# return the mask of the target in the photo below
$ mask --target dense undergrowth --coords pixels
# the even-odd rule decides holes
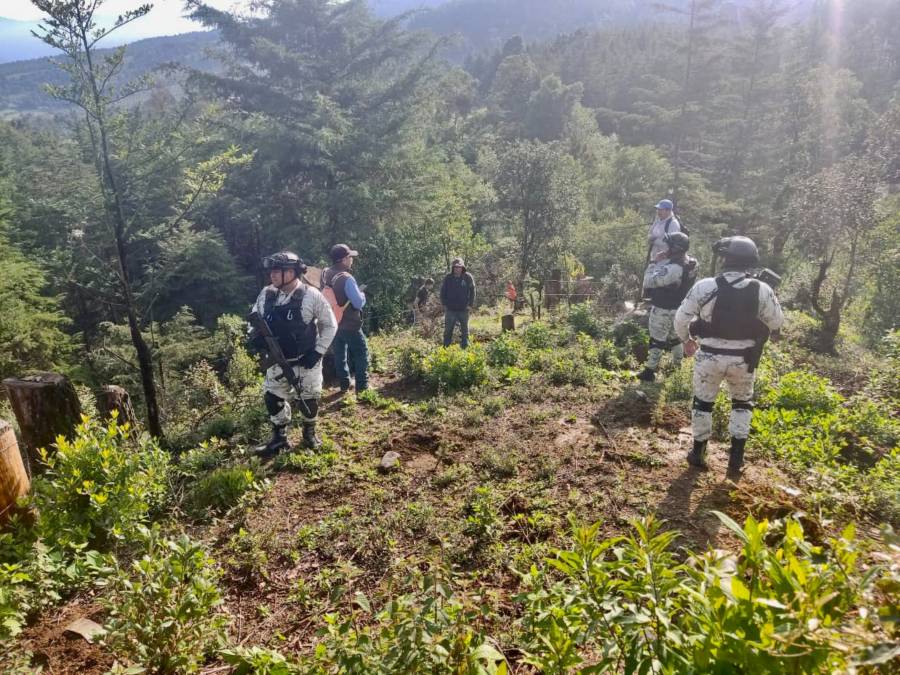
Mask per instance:
[[[98,595],[105,610],[104,648],[118,659],[117,673],[135,665],[159,673],[194,672],[211,660],[223,661],[239,673],[369,673],[638,672],[829,672],[872,669],[899,657],[900,545],[888,524],[871,540],[878,523],[897,524],[900,465],[896,385],[899,359],[897,335],[888,338],[882,368],[854,392],[803,368],[804,352],[786,342],[771,346],[761,367],[750,462],[769,457],[794,476],[804,510],[773,517],[717,516],[736,544],[730,549],[691,550],[650,511],[610,528],[583,521],[585,496],[573,489],[562,499],[553,493],[565,459],[512,447],[481,450],[468,461],[454,461],[449,449],[438,447],[439,464],[427,482],[439,497],[395,499],[396,474],[383,476],[350,456],[380,442],[376,432],[360,421],[363,407],[397,425],[423,430],[454,423],[466,439],[482,434],[490,420],[522,414],[530,427],[556,416],[571,420],[565,405],[579,397],[596,403],[636,396],[631,373],[647,335],[633,324],[608,325],[580,307],[564,321],[532,322],[514,333],[497,334],[486,323],[472,322],[476,346],[441,348],[408,333],[373,340],[378,370],[399,373],[404,387],[428,393],[418,402],[373,391],[339,405],[320,454],[287,454],[267,466],[246,458],[243,442],[257,433],[258,418],[235,403],[254,383],[239,345],[225,341],[232,356],[213,368],[183,368],[169,386],[186,390],[202,381],[213,388],[180,413],[194,447],[175,457],[127,427],[86,419],[71,442],[61,441],[34,485],[31,514],[0,535],[0,643],[29,671],[15,639],[30,622],[77,591]],[[283,559],[294,565],[316,559],[316,572],[293,578],[285,603],[315,624],[314,649],[279,652],[278,640],[258,645],[236,644],[228,588],[264,585]],[[326,516],[298,528],[292,541],[278,541],[255,523],[253,515],[278,475],[287,471],[309,486],[363,486],[365,502],[338,502]],[[656,416],[690,409],[690,363],[643,392]],[[631,454],[635,471],[659,461],[651,455]],[[437,544],[401,554],[401,540]],[[221,422],[203,428],[196,420],[217,417]],[[727,409],[718,403],[716,415],[720,429]],[[857,536],[852,520],[865,525],[866,537]]]

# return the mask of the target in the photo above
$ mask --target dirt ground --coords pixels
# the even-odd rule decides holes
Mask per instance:
[[[712,443],[709,472],[689,468],[684,458],[691,441],[687,406],[657,406],[658,384],[642,389],[628,382],[596,389],[564,387],[546,393],[524,387],[494,393],[494,406],[461,394],[430,411],[423,409],[423,392],[392,377],[374,376],[373,385],[391,405],[350,404],[332,394],[325,399],[323,434],[333,441],[338,459],[323,478],[285,470],[271,473],[271,487],[256,504],[236,517],[224,518],[193,533],[206,540],[224,570],[223,584],[234,642],[245,645],[265,644],[287,653],[310,653],[324,612],[345,613],[355,592],[382,599],[402,590],[407,568],[438,560],[472,576],[475,584],[491,591],[502,635],[516,617],[517,570],[544,558],[552,545],[564,546],[569,513],[586,523],[602,519],[604,534],[626,533],[629,519],[653,514],[680,532],[679,545],[691,550],[736,547],[711,511],[720,510],[741,521],[748,512],[767,515],[794,511],[789,477],[751,453],[744,477],[738,484],[725,480],[726,446]],[[88,596],[79,596],[43,617],[25,632],[22,643],[48,673],[103,673],[113,661],[103,648],[62,634],[65,624],[80,615],[103,622],[100,607]],[[464,533],[465,506],[477,486],[488,486],[505,521],[496,546],[488,551],[472,549]],[[388,449],[400,454],[400,469],[385,474],[376,467]],[[549,525],[543,528],[521,525],[538,513]],[[243,549],[233,542],[243,530]],[[219,665],[211,665],[208,672],[224,672]]]

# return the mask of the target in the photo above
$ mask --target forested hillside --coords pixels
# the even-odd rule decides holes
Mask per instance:
[[[0,412],[3,449],[16,439],[34,469],[29,494],[0,514],[0,643],[4,672],[300,673],[892,672],[900,658],[900,390],[900,38],[900,4],[890,1],[696,0],[674,3],[454,2],[413,19],[383,18],[409,3],[313,0],[270,0],[257,15],[239,16],[192,0],[186,4],[201,32],[108,50],[90,39],[89,0],[34,1],[48,12],[48,40],[68,53],[61,67],[35,61],[0,66],[3,108],[53,113],[54,121],[19,115],[0,123]],[[650,225],[660,199],[672,200],[703,279],[717,272],[713,243],[733,234],[754,239],[762,266],[775,271],[786,324],[764,348],[752,397],[713,396],[708,471],[687,464],[698,408],[695,355],[639,381],[651,342],[643,297]],[[338,391],[330,355],[318,417],[322,446],[261,459],[254,451],[274,417],[246,336],[248,309],[273,276],[271,253],[293,250],[315,271],[333,263],[332,246],[358,250],[351,272],[364,290],[363,330],[369,337],[370,388],[355,394]],[[468,346],[441,346],[442,307],[436,296],[410,309],[424,278],[434,278],[436,295],[457,256],[476,284]],[[86,417],[36,446],[30,440],[65,414],[30,419],[13,390],[33,391],[38,371],[66,375],[69,413]],[[743,474],[730,472],[734,403],[752,419]],[[133,404],[109,420],[105,385],[120,385]],[[80,617],[104,630],[87,641],[64,633]],[[459,47],[444,26],[461,28],[474,53],[456,66]],[[149,8],[122,15],[121,26],[144,19]],[[289,441],[303,442],[297,409]]]

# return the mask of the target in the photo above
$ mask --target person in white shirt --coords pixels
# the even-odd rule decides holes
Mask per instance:
[[[668,247],[665,241],[666,235],[673,233],[682,231],[680,223],[673,213],[674,205],[672,201],[668,199],[662,199],[656,205],[656,216],[648,231],[649,261],[653,261],[659,253],[667,251]]]

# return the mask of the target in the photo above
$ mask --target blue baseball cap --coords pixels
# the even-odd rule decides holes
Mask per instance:
[[[673,210],[673,202],[668,199],[662,199],[656,204],[655,208],[660,209],[664,209]]]

